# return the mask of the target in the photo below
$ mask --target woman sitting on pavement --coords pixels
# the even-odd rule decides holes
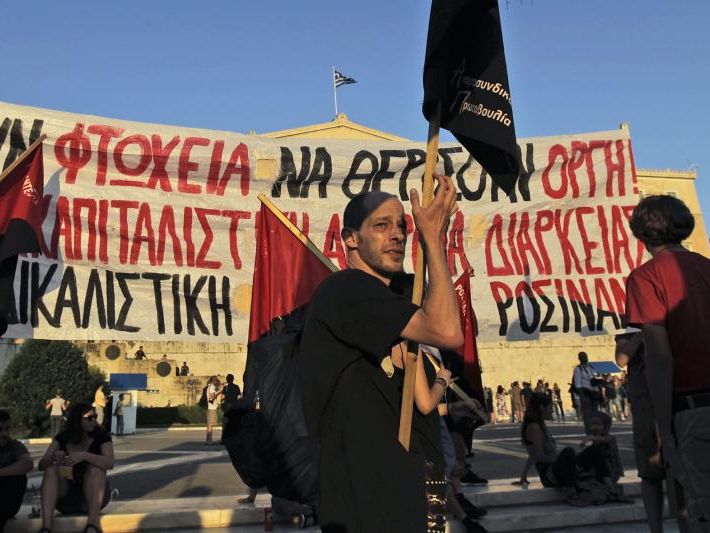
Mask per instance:
[[[91,405],[84,403],[76,403],[69,411],[65,428],[53,440],[38,465],[40,471],[44,471],[42,486],[42,528],[39,533],[51,533],[55,508],[64,514],[88,513],[87,524],[84,533],[100,533],[99,522],[99,511],[108,504],[110,496],[108,488],[106,471],[114,467],[114,453],[110,435],[98,426],[96,412]]]
[[[584,470],[592,471],[596,480],[602,482],[610,493],[615,494],[617,489],[610,477],[609,466],[601,449],[597,446],[590,446],[578,455],[572,447],[565,448],[558,453],[555,441],[548,429],[544,420],[549,399],[545,394],[534,393],[531,398],[526,410],[521,430],[523,443],[528,451],[530,462],[536,465],[543,487],[575,487],[578,479],[578,467]]]

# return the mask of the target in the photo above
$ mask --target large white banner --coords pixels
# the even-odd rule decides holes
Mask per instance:
[[[351,196],[375,188],[396,194],[409,210],[409,188],[420,187],[425,155],[423,143],[340,141],[310,139],[272,140],[253,135],[132,122],[0,103],[0,164],[4,168],[41,133],[48,136],[44,146],[45,189],[42,255],[21,257],[16,270],[14,312],[7,338],[172,340],[246,343],[255,246],[255,223],[260,204],[256,195],[266,193],[340,268],[346,265],[340,235],[342,211]],[[631,143],[626,129],[602,132],[518,140],[523,168],[516,190],[508,198],[458,144],[441,145],[438,172],[452,175],[460,191],[460,209],[451,223],[447,247],[452,277],[471,267],[473,299],[481,340],[529,340],[564,334],[580,335],[611,334],[622,327],[625,276],[642,261],[643,249],[630,233],[627,221],[637,198]],[[418,241],[410,235],[406,268],[411,271]]]

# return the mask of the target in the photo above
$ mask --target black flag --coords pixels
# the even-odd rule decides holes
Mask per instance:
[[[519,157],[517,148],[498,4],[497,0],[432,0],[424,72],[424,97],[423,112],[428,121],[434,114],[437,102],[441,102],[441,127],[448,129],[492,177],[495,182],[508,194],[513,188],[519,172]]]

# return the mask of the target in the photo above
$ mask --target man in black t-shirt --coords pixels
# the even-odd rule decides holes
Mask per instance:
[[[422,532],[426,530],[426,504],[423,456],[413,448],[409,453],[397,442],[401,398],[395,385],[380,365],[402,338],[445,348],[456,348],[463,343],[456,301],[442,240],[449,220],[456,208],[454,187],[449,177],[439,177],[439,188],[430,206],[422,208],[416,191],[411,192],[413,215],[428,262],[429,281],[427,295],[421,309],[389,289],[392,276],[403,271],[407,236],[404,207],[395,196],[378,191],[358,195],[350,201],[344,212],[342,238],[347,250],[348,269],[332,275],[322,283],[310,304],[300,347],[299,370],[304,410],[309,432],[319,446],[319,489],[317,511],[323,532]]]
[[[20,508],[27,485],[27,479],[26,474],[33,469],[33,461],[26,447],[19,441],[10,438],[10,431],[11,419],[8,411],[0,410],[0,532],[3,531],[6,522],[17,514]]]

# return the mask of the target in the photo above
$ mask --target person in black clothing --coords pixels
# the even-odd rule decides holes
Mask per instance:
[[[348,269],[332,274],[320,286],[310,303],[300,345],[298,365],[304,412],[310,436],[318,443],[319,485],[317,510],[322,532],[424,532],[427,526],[427,509],[424,456],[417,438],[412,440],[409,453],[397,442],[401,399],[395,382],[380,366],[403,339],[454,349],[463,343],[457,305],[442,243],[448,221],[456,209],[456,191],[450,178],[438,177],[439,186],[431,204],[425,208],[420,205],[417,191],[411,192],[414,219],[428,263],[429,283],[427,294],[421,309],[389,288],[393,276],[403,270],[407,235],[404,208],[395,196],[378,191],[358,195],[349,202],[344,212],[342,238],[347,250]]]
[[[230,373],[226,377],[226,383],[222,388],[222,412],[226,413],[237,406],[237,402],[241,397],[241,391],[238,385],[234,384],[234,375]]]
[[[529,404],[531,398],[534,392],[531,387],[531,383],[527,382],[523,382],[523,387],[521,393],[523,401],[523,407],[525,411]]]
[[[180,370],[180,375],[183,376],[188,376],[189,374],[189,368],[186,362],[183,362],[183,364]]]
[[[143,360],[147,359],[146,355],[143,349],[143,346],[139,346],[139,348],[136,352],[135,355],[135,359],[138,360]]]
[[[0,410],[0,533],[4,530],[6,522],[15,516],[20,509],[27,485],[27,479],[26,474],[33,469],[33,460],[27,448],[20,442],[11,438],[10,433],[11,419],[8,411]]]
[[[110,435],[97,426],[96,415],[93,407],[85,403],[77,403],[70,408],[65,429],[55,436],[38,465],[39,469],[44,472],[42,484],[42,528],[39,533],[51,532],[55,508],[64,514],[88,513],[85,533],[100,533],[99,522],[99,511],[109,503],[110,495],[106,489],[107,481],[106,471],[112,469],[114,464],[114,453]]]

